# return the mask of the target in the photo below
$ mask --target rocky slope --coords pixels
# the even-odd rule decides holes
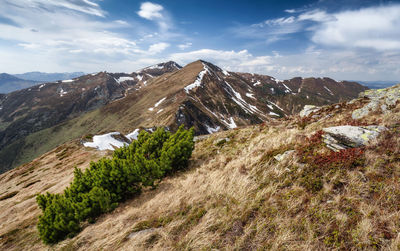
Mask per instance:
[[[185,250],[189,249],[256,250],[260,248],[298,250],[366,250],[375,249],[396,250],[400,248],[399,206],[400,192],[400,131],[400,85],[387,90],[368,91],[355,100],[320,107],[302,118],[296,115],[285,118],[266,121],[262,124],[243,127],[199,137],[188,170],[162,181],[156,189],[147,191],[138,197],[127,201],[112,212],[99,218],[95,223],[85,225],[83,231],[75,236],[49,248],[56,250],[97,250],[101,249],[130,250]],[[39,212],[34,197],[36,193],[51,192],[61,192],[72,179],[73,167],[86,168],[90,160],[96,160],[110,152],[85,148],[78,140],[63,145],[25,165],[0,175],[0,248],[7,250],[45,250],[49,247],[41,243],[35,226]],[[388,98],[395,103],[384,110],[371,110],[366,116],[356,119],[352,117],[353,113],[377,99],[382,106]],[[372,136],[364,131],[354,136],[353,129],[374,128],[383,128]],[[333,138],[344,148],[339,151],[330,150],[328,138]],[[352,145],[353,139],[360,144]]]

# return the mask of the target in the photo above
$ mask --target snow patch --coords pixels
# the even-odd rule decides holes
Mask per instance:
[[[286,90],[284,91],[288,93],[293,92],[289,87],[282,82],[282,86],[283,84],[286,89]]]
[[[230,75],[226,70],[222,70],[222,73],[226,76],[230,76]]]
[[[252,85],[254,86],[261,85],[261,83],[258,79],[257,82]]]
[[[227,128],[231,129],[237,128],[237,126],[232,117],[230,117],[229,122],[223,119],[220,119],[229,127]]]
[[[67,83],[74,82],[74,80],[70,79],[68,80],[62,80],[63,83]]]
[[[219,131],[220,130],[220,126],[214,127],[216,128],[211,127],[206,124],[205,123],[206,130],[209,131],[207,132],[211,134]]]
[[[157,114],[162,112],[163,110],[164,109],[160,109],[157,113]]]
[[[191,84],[185,87],[184,89],[186,92],[187,93],[194,88],[202,86],[201,85],[201,83],[204,76],[207,72],[209,72],[208,68],[203,62],[203,68],[204,70],[199,73],[195,81]]]
[[[225,81],[225,84],[229,87],[231,91],[234,95],[235,97],[231,96],[232,100],[245,110],[246,112],[251,113],[256,112],[260,112],[260,110],[255,106],[249,104],[241,97],[240,93],[236,92],[230,84]]]
[[[124,136],[126,137],[126,138],[132,141],[135,140],[137,140],[139,133],[139,129],[135,129],[134,131]]]
[[[128,143],[118,140],[112,136],[115,135],[120,135],[120,133],[118,132],[113,132],[105,134],[93,136],[93,142],[86,142],[82,144],[86,147],[90,147],[95,148],[99,150],[114,150],[115,147],[119,148],[125,145],[128,145]]]
[[[61,88],[59,92],[60,97],[62,97],[66,94],[69,93],[65,91]]]
[[[143,77],[143,76],[139,74],[135,77],[140,81],[142,81]]]
[[[119,77],[117,80],[118,84],[119,83],[126,81],[130,81],[129,80],[133,81],[135,79],[132,77]]]
[[[46,84],[43,84],[39,86],[39,89],[43,88]]]
[[[328,88],[325,86],[324,87],[330,94],[331,95],[333,96],[334,95],[332,91]]]
[[[269,103],[273,105],[279,109],[284,112],[284,110],[276,104],[270,101],[268,101]]]
[[[269,115],[275,116],[279,116],[280,118],[280,115],[276,113],[272,112],[269,112]]]
[[[246,96],[251,98],[255,99],[257,98],[255,98],[253,93],[246,93]]]
[[[157,102],[154,106],[154,107],[148,109],[148,110],[153,111],[154,109],[155,108],[159,106],[166,98],[165,96],[164,98],[163,98]]]
[[[276,78],[272,77],[272,80],[276,82],[277,83],[282,83],[285,81],[281,80],[280,80]]]

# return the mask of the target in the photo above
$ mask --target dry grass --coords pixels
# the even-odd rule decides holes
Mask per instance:
[[[94,224],[87,225],[82,232],[72,239],[68,239],[50,248],[57,250],[227,250],[254,250],[261,249],[284,250],[369,250],[377,249],[400,250],[400,182],[400,167],[399,106],[386,116],[377,114],[357,123],[369,124],[379,121],[391,129],[363,151],[363,164],[345,168],[337,167],[330,169],[322,164],[323,172],[310,172],[312,162],[306,162],[295,153],[279,163],[272,157],[287,150],[297,150],[301,147],[309,147],[318,155],[331,155],[321,144],[310,145],[308,138],[323,127],[348,123],[351,111],[361,104],[361,100],[359,104],[348,105],[342,104],[340,108],[327,107],[319,113],[320,119],[310,120],[304,128],[298,127],[295,120],[278,121],[273,125],[259,125],[218,133],[198,141],[188,170],[167,178],[160,183],[156,189],[146,191],[138,197],[125,202],[112,212],[99,218]],[[28,197],[47,189],[51,192],[60,192],[72,178],[72,161],[87,160],[79,165],[84,168],[90,159],[99,157],[93,152],[78,148],[67,157],[68,148],[60,148],[25,166],[0,176],[1,185],[0,196],[13,191],[20,191],[14,197],[1,201],[1,248],[12,250],[29,249],[33,250],[48,249],[38,239],[35,223],[39,212],[33,198]],[[309,189],[304,184],[305,179],[317,179],[322,183],[317,189]],[[221,138],[230,138],[225,143],[215,144]],[[41,181],[22,188],[36,179]]]

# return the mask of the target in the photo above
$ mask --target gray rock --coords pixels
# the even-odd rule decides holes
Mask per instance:
[[[323,135],[324,141],[326,143],[327,147],[335,151],[343,150],[344,149],[354,147],[359,147],[367,145],[369,141],[374,139],[379,136],[382,131],[386,130],[386,128],[382,126],[366,126],[362,127],[345,125],[347,126],[340,126],[325,128],[322,130],[327,134]]]
[[[284,153],[276,155],[275,157],[274,155],[274,159],[280,162],[281,161],[285,159],[293,153],[296,151],[292,150],[287,150],[289,151],[285,151]]]
[[[379,107],[380,103],[378,100],[372,100],[372,101],[363,107],[359,109],[354,110],[352,114],[352,118],[354,119],[358,119],[362,118],[366,116],[371,112],[373,111],[377,111]]]
[[[316,112],[316,111],[320,110],[320,107],[319,107],[312,105],[305,105],[302,111],[300,111],[300,117],[305,117],[309,116],[312,112]]]
[[[352,116],[353,119],[358,119],[362,118],[366,116],[371,112],[380,110],[386,114],[390,109],[394,107],[400,99],[400,84],[389,88],[373,90],[373,89],[360,93],[359,97],[363,98],[367,98],[371,100],[367,105],[357,110],[353,111]]]

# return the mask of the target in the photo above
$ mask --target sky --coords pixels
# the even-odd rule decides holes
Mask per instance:
[[[171,60],[183,65],[199,59],[203,59],[230,71],[250,72],[269,75],[281,79],[296,77],[330,77],[337,80],[362,80],[366,81],[383,80],[400,81],[400,1],[370,0],[300,0],[296,1],[276,0],[253,1],[229,0],[183,0],[149,1],[119,0],[0,0],[0,71],[13,74],[31,71],[56,72],[84,71],[88,73],[101,71],[118,72],[132,72],[150,65]]]

